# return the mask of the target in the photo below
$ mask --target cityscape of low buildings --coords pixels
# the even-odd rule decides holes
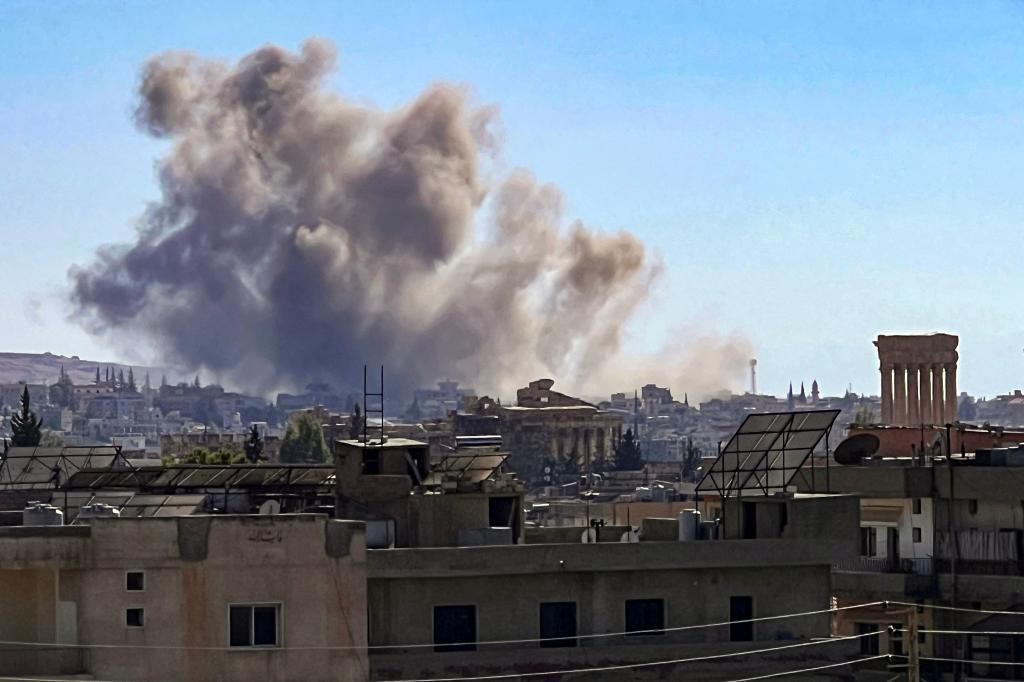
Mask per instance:
[[[378,681],[478,678],[734,680],[777,674],[803,679],[899,679],[912,657],[924,680],[988,679],[1023,661],[1024,591],[1024,428],[958,419],[967,401],[956,392],[956,336],[878,337],[882,397],[823,396],[816,382],[783,398],[751,393],[691,403],[654,383],[596,404],[555,390],[553,379],[531,380],[508,405],[445,382],[413,399],[421,418],[360,411],[367,399],[311,405],[297,396],[291,416],[261,401],[194,382],[141,389],[119,376],[79,387],[60,374],[70,404],[59,406],[64,442],[4,446],[0,475],[0,676],[152,680],[327,679]],[[329,450],[323,461],[283,461],[297,416],[308,419]],[[303,396],[337,396],[322,384]]]

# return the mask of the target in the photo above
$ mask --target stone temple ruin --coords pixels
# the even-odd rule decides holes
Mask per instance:
[[[940,425],[957,420],[957,388],[956,381],[958,336],[937,333],[929,335],[879,335],[875,343],[878,350],[881,376],[882,420],[884,424],[903,426]]]

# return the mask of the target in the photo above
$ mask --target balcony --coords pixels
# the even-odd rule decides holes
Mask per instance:
[[[833,563],[833,570],[848,572],[888,573],[898,573],[902,574],[930,576],[935,574],[935,563],[932,558],[905,558],[883,557],[865,557],[861,556],[837,561]]]

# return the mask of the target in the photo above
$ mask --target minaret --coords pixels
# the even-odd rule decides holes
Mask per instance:
[[[801,381],[800,397],[799,398],[800,402],[804,404],[807,402],[805,390],[803,381],[802,383]]]
[[[787,409],[791,411],[795,409],[794,400],[793,387],[792,382],[790,382],[787,397]]]
[[[811,398],[813,404],[817,404],[819,401],[819,389],[818,384],[816,380],[812,381]]]
[[[756,370],[757,360],[753,358],[749,360],[750,371],[751,393],[753,395],[757,395]]]

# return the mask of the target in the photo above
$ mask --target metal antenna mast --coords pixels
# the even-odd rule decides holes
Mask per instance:
[[[369,418],[371,414],[378,415],[380,420],[380,443],[382,446],[385,441],[384,412],[384,368],[382,364],[380,369],[379,392],[369,392],[368,387],[368,372],[367,365],[364,364],[363,399],[363,420],[362,439],[364,443],[368,444],[368,428]],[[379,402],[374,403],[380,407],[371,408],[369,398],[376,398]]]

